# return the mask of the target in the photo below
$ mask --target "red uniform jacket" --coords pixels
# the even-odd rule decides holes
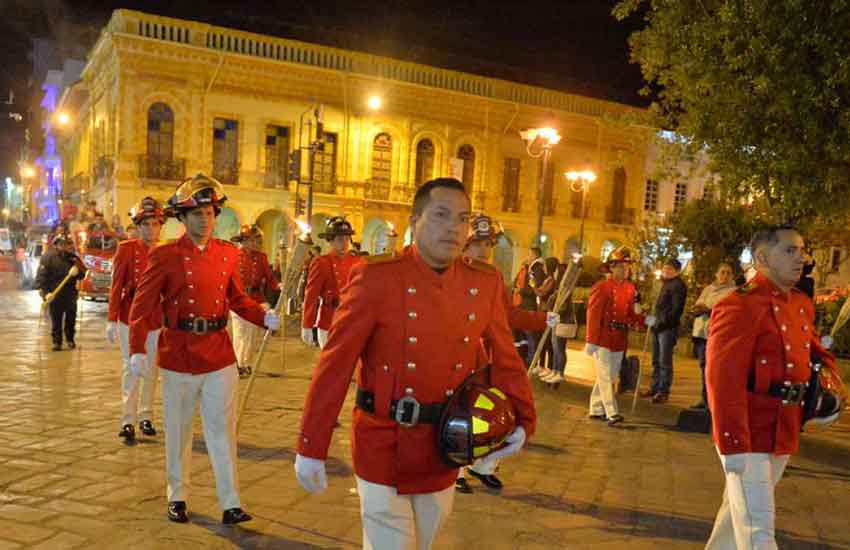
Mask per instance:
[[[149,254],[149,264],[140,281],[130,312],[130,353],[144,353],[146,335],[152,328],[152,320],[163,314],[163,327],[158,344],[158,363],[160,367],[175,371],[200,374],[217,370],[235,363],[236,359],[227,330],[217,330],[199,334],[177,328],[178,320],[199,318],[210,319],[227,319],[229,310],[233,310],[241,317],[259,326],[263,326],[265,312],[261,306],[245,294],[238,277],[239,250],[229,242],[211,238],[202,252],[185,234],[181,239],[154,248]]]
[[[109,297],[108,320],[112,322],[120,321],[125,324],[129,324],[129,315],[132,301],[142,275],[147,267],[149,248],[140,238],[135,240],[128,240],[120,243],[113,258],[112,279]],[[160,320],[155,328],[159,328]]]
[[[317,327],[324,330],[329,330],[335,310],[339,304],[341,292],[348,283],[352,266],[361,262],[361,257],[346,254],[340,255],[333,252],[315,258],[310,264],[304,299],[302,321],[302,328],[310,328]]]
[[[245,291],[250,297],[259,303],[263,303],[267,301],[265,294],[266,290],[279,290],[279,286],[278,282],[270,268],[267,255],[260,251],[245,249],[241,249],[239,271],[242,284]]]
[[[390,402],[408,394],[424,404],[443,403],[475,368],[483,336],[490,342],[493,358],[491,382],[505,392],[516,406],[519,421],[529,436],[534,432],[536,416],[531,390],[524,366],[515,349],[503,303],[504,286],[495,269],[484,263],[458,259],[441,275],[425,264],[414,247],[408,247],[402,254],[373,257],[355,267],[316,368],[306,401],[296,452],[317,459],[326,459],[334,425],[345,398],[358,360],[363,361],[357,376],[358,386],[375,393],[375,414],[355,408],[353,415],[352,454],[356,474],[367,481],[395,487],[402,494],[433,492],[452,486],[458,470],[446,465],[437,452],[435,425],[423,424],[405,429],[389,418]]]
[[[628,334],[626,330],[612,328],[611,323],[616,323],[621,326],[630,325],[642,325],[645,317],[634,312],[634,305],[637,292],[635,285],[629,280],[618,282],[612,278],[598,282],[592,287],[587,304],[587,327],[586,342],[592,344],[606,348],[612,351],[625,351],[628,346]]]
[[[821,347],[814,325],[814,308],[811,300],[795,287],[788,293],[781,292],[765,275],[757,274],[751,281],[719,302],[712,310],[707,352],[706,381],[708,398],[713,419],[713,438],[722,455],[749,452],[791,454],[797,451],[802,420],[801,405],[782,406],[781,399],[767,394],[771,383],[804,383],[810,380],[810,358],[813,351],[823,359],[824,366],[835,371],[834,357]],[[753,391],[748,391],[748,380],[753,380]]]

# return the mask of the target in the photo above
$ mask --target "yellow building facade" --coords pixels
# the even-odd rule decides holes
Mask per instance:
[[[626,242],[628,231],[640,214],[645,180],[646,147],[641,128],[621,122],[641,115],[640,110],[607,101],[381,57],[131,11],[117,9],[89,55],[81,82],[64,93],[61,107],[71,112],[74,123],[62,136],[64,194],[75,200],[95,200],[108,219],[128,224],[127,210],[144,195],[167,199],[181,179],[199,171],[220,178],[227,187],[228,202],[216,232],[226,239],[244,223],[259,223],[265,231],[268,252],[289,233],[295,214],[295,185],[287,183],[288,152],[309,143],[319,105],[325,134],[323,149],[315,154],[313,220],[316,234],[327,216],[344,215],[352,222],[365,251],[380,252],[388,222],[406,237],[411,199],[418,183],[433,177],[454,175],[463,180],[473,200],[473,211],[488,213],[506,229],[495,255],[500,266],[509,277],[535,241],[541,161],[531,157],[518,132],[527,128],[549,126],[558,129],[563,140],[553,147],[544,190],[546,254],[562,257],[570,240],[577,240],[581,218],[581,193],[572,192],[563,172],[592,169],[599,175],[589,190],[585,226],[585,253],[599,257],[614,245]],[[166,228],[166,237],[177,234],[173,220]]]

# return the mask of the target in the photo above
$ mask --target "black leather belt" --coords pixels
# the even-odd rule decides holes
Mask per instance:
[[[400,425],[404,427],[413,427],[420,423],[431,424],[439,424],[445,404],[420,404],[412,395],[407,395],[398,400],[393,400],[390,405],[389,418],[396,421]],[[358,388],[356,395],[356,406],[366,412],[375,414],[374,392]]]
[[[198,317],[183,319],[179,319],[176,328],[180,330],[191,332],[195,334],[200,335],[224,329],[227,324],[227,317],[210,319]]]
[[[247,287],[244,289],[247,294],[252,294],[261,290],[259,287]]]
[[[761,395],[767,395],[778,398],[782,400],[782,405],[798,405],[802,404],[809,383],[798,383],[796,384],[788,382],[784,383],[772,383],[767,392]],[[754,385],[751,380],[748,384],[748,391],[754,393]]]

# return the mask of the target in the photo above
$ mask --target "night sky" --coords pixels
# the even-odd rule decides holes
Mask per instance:
[[[309,2],[272,0],[257,2],[247,0],[223,1],[173,0],[166,2],[71,0],[0,0],[0,179],[14,171],[26,121],[18,124],[8,117],[9,110],[27,115],[30,102],[37,107],[38,82],[27,88],[33,67],[28,57],[32,37],[57,37],[67,55],[87,51],[113,9],[122,7],[181,18],[204,21],[230,27],[396,57],[412,61],[535,84],[636,105],[647,104],[638,94],[642,81],[638,67],[628,62],[627,36],[641,23],[636,19],[619,24],[610,14],[613,0],[564,0],[549,2],[529,2],[494,0],[347,2],[330,0]],[[14,105],[6,105],[10,88],[15,92]]]

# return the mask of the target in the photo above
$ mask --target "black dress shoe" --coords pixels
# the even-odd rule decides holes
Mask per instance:
[[[472,494],[473,490],[465,478],[461,477],[456,479],[455,486],[457,492],[465,494]]]
[[[135,430],[132,424],[125,424],[122,428],[118,435],[125,439],[125,443],[129,444],[135,442]]]
[[[52,351],[60,351],[62,348],[61,343],[54,343],[52,347]]]
[[[157,433],[150,420],[144,420],[140,422],[139,427],[143,434],[150,436],[155,436]]]
[[[222,521],[223,524],[235,524],[252,520],[252,517],[241,509],[237,507],[226,510],[223,512]]]
[[[480,474],[469,468],[468,473],[472,475],[478,479],[486,486],[491,489],[497,490],[501,490],[503,486],[502,482],[494,475],[484,474]]]
[[[75,349],[76,346],[74,341],[72,340],[68,340],[67,345],[69,349]]]
[[[621,423],[625,420],[623,416],[619,414],[614,415],[608,419],[608,425],[611,426]]]
[[[189,521],[186,504],[184,501],[173,501],[168,503],[167,515],[169,520],[178,523],[186,523]]]

